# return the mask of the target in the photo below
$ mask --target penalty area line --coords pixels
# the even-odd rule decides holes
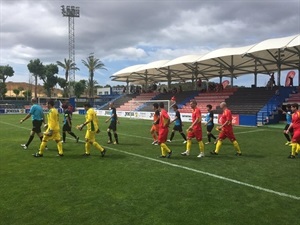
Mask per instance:
[[[229,182],[248,187],[258,190],[262,191],[276,195],[296,200],[300,200],[300,197],[276,191],[258,186],[243,182],[229,178],[210,173],[195,169],[180,165],[152,158],[137,154],[128,152],[121,150],[109,147],[105,147],[105,148],[110,149],[114,151],[133,156],[152,161],[166,165],[173,167],[182,169],[200,174],[201,174],[215,178]]]

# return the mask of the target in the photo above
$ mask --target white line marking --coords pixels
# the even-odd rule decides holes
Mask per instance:
[[[255,189],[269,193],[283,197],[285,197],[296,200],[300,200],[300,197],[276,191],[258,186],[257,186],[243,182],[229,178],[228,178],[214,174],[199,170],[190,168],[185,166],[183,166],[152,158],[124,151],[109,147],[105,146],[104,145],[105,148],[110,149],[114,151],[140,158],[156,162],[170,166],[186,170],[205,175],[212,177],[230,182],[237,184]],[[25,128],[12,124],[0,121],[0,123],[1,123],[28,130],[29,129]]]

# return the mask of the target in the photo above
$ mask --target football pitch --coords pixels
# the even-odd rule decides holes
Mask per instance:
[[[101,157],[100,152],[91,146],[91,157],[80,156],[84,153],[84,131],[75,130],[75,126],[84,122],[84,115],[73,115],[73,132],[81,137],[78,144],[69,134],[64,145],[64,157],[56,157],[57,153],[56,144],[51,140],[42,158],[35,158],[31,155],[36,152],[40,143],[37,136],[26,151],[19,146],[27,141],[31,127],[31,120],[19,125],[19,121],[24,115],[0,115],[0,176],[1,180],[0,193],[0,225],[41,225],[45,224],[80,225],[216,225],[254,224],[258,225],[297,225],[300,220],[300,158],[288,159],[290,147],[284,145],[286,141],[281,129],[266,127],[257,128],[241,127],[234,127],[235,133],[243,154],[240,158],[236,156],[232,144],[225,140],[218,156],[208,154],[215,148],[213,144],[205,145],[206,158],[197,158],[199,151],[197,143],[193,140],[191,155],[183,157],[179,154],[186,150],[181,136],[177,132],[172,143],[166,143],[173,152],[172,158],[159,159],[160,147],[151,145],[152,139],[150,133],[151,121],[121,118],[118,127],[119,145],[107,144],[107,136],[105,118],[99,117],[101,133],[97,137],[98,142],[107,149],[106,157]],[[204,131],[204,142],[208,141]],[[189,127],[186,122],[184,127]]]

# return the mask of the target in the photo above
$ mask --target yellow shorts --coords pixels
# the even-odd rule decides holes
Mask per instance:
[[[86,132],[85,139],[86,139],[90,142],[95,142],[95,138],[96,132],[95,131],[91,131],[87,130]]]
[[[50,140],[59,141],[61,140],[61,136],[59,131],[53,131],[53,134],[51,136],[43,135],[43,140],[44,142],[48,142]],[[47,129],[46,133],[48,131]]]

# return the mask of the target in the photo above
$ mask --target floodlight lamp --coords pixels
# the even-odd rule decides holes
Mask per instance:
[[[64,15],[65,13],[65,6],[63,4],[61,7],[62,14]]]

